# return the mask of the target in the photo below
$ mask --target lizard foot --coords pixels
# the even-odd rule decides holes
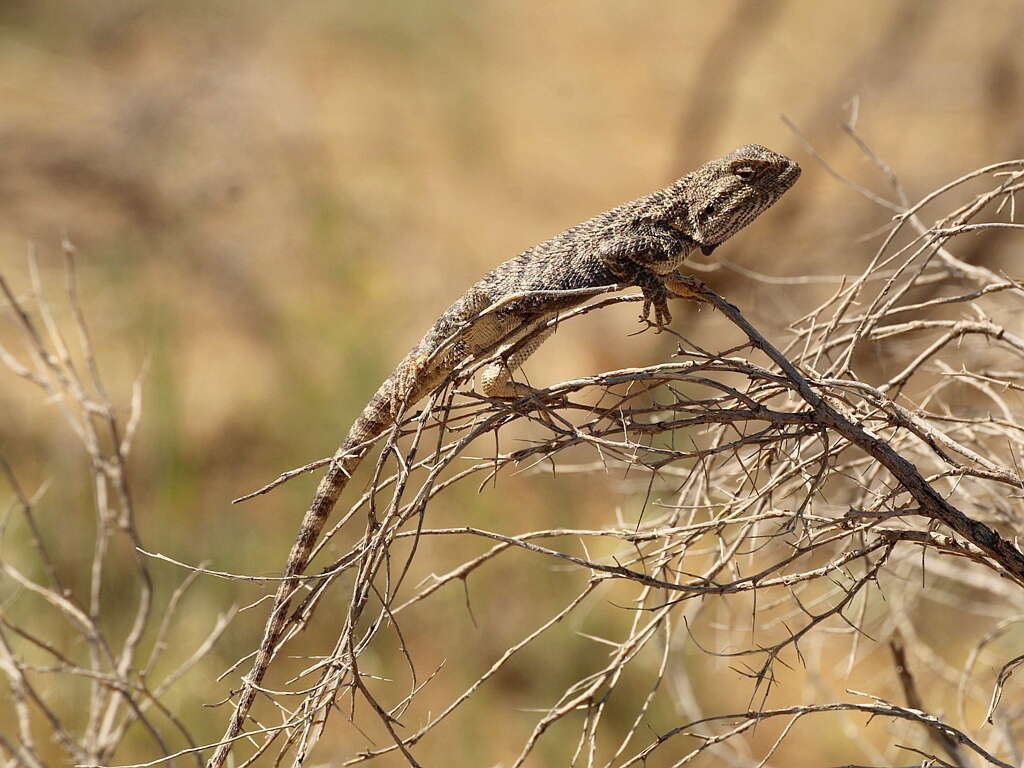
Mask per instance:
[[[553,395],[544,393],[544,391],[510,379],[508,368],[499,363],[484,368],[480,377],[480,390],[484,397],[491,397],[503,400],[510,400],[512,408],[517,412],[525,413],[536,409],[538,402],[544,406],[558,408],[562,406],[568,401],[564,395]]]
[[[672,317],[668,307],[667,300],[670,294],[662,278],[652,271],[644,269],[637,274],[634,282],[642,290],[645,302],[639,319],[650,322],[651,309],[654,308],[654,319],[653,324],[656,328],[658,333],[671,323]]]

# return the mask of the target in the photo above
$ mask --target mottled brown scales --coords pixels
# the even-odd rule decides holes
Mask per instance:
[[[506,345],[530,334],[553,316],[586,301],[587,295],[565,295],[569,291],[621,284],[639,286],[645,297],[643,319],[653,308],[656,326],[670,322],[667,298],[686,294],[685,287],[674,281],[673,274],[695,247],[708,254],[776,202],[801,174],[797,163],[760,145],[748,145],[702,166],[663,189],[607,211],[521,253],[488,273],[443,313],[413,351],[402,360],[357,418],[320,483],[291,551],[258,652],[222,744],[209,764],[221,766],[231,746],[226,741],[238,735],[284,628],[290,601],[317,539],[346,482],[366,450],[356,448],[391,427],[402,412],[435,389],[462,362],[479,358],[500,342]],[[495,397],[515,397],[530,393],[529,388],[509,378],[554,330],[552,326],[515,349],[507,359],[489,363],[477,374],[477,385],[483,394]],[[500,303],[496,310],[480,314]]]

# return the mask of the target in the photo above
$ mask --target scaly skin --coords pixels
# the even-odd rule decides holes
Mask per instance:
[[[356,448],[391,428],[404,409],[431,393],[462,361],[475,359],[499,342],[525,337],[551,317],[586,301],[587,296],[558,293],[627,283],[642,288],[645,300],[642,318],[648,318],[653,307],[657,327],[671,322],[666,298],[689,294],[673,273],[695,247],[708,254],[776,202],[801,175],[798,164],[759,145],[748,145],[697,169],[666,188],[613,209],[569,229],[507,261],[482,278],[435,322],[432,328],[383,383],[352,426],[319,485],[292,548],[259,649],[222,742],[208,764],[209,768],[221,767],[242,727],[285,627],[291,599],[321,531],[347,481],[367,449]],[[518,397],[531,390],[509,378],[550,334],[551,330],[537,334],[505,359],[487,364],[477,379],[483,394],[494,397]],[[480,314],[501,301],[500,309]]]

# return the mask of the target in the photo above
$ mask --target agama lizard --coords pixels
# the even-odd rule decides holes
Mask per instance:
[[[802,171],[795,162],[760,145],[748,145],[707,163],[663,189],[607,211],[521,253],[488,273],[439,317],[431,329],[382,384],[356,420],[321,481],[292,548],[259,649],[220,747],[208,765],[221,766],[243,725],[284,628],[291,598],[309,561],[316,540],[347,481],[367,450],[366,444],[394,425],[405,409],[435,390],[459,364],[489,352],[498,342],[521,341],[509,356],[484,365],[477,378],[481,393],[491,397],[520,397],[533,391],[510,377],[555,329],[553,325],[539,331],[554,315],[588,300],[584,289],[633,284],[642,290],[645,302],[641,319],[648,319],[652,308],[658,328],[671,321],[666,299],[688,293],[676,270],[691,251],[697,248],[708,254],[776,202],[795,182]]]

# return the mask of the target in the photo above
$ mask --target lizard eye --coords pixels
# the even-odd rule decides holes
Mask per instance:
[[[754,168],[748,165],[742,165],[733,169],[733,173],[739,178],[744,181],[749,181],[754,177],[755,173]]]

